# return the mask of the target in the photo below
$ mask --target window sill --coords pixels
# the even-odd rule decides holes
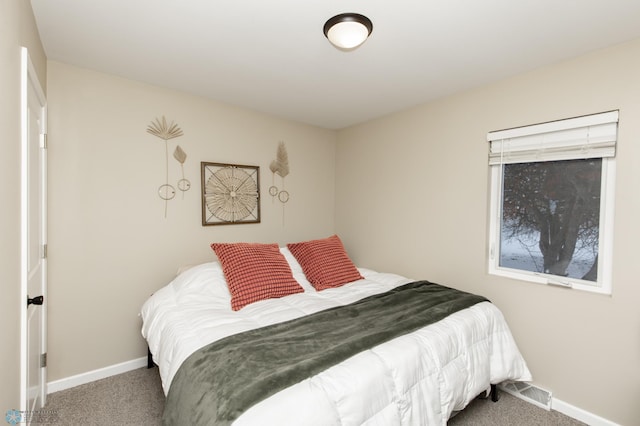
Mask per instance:
[[[562,278],[550,275],[543,274],[498,267],[489,266],[489,274],[521,281],[536,283],[569,290],[577,290],[610,296],[612,294],[610,285],[603,285],[599,286],[595,284],[584,284],[587,282],[578,279]]]

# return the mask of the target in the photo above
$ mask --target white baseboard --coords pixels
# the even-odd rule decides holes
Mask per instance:
[[[553,398],[552,401],[552,409],[587,424],[591,426],[621,426],[616,423],[579,408],[560,400]]]
[[[50,382],[47,385],[47,394],[67,389],[119,374],[147,366],[147,357],[144,357],[132,360],[80,374]]]
[[[551,397],[550,408],[567,416],[592,426],[621,426],[616,423],[601,417],[582,409],[565,402],[554,397]],[[505,392],[528,403],[547,409],[549,409],[534,402],[533,401],[517,392],[513,392],[505,388],[502,384],[498,386],[500,390]]]

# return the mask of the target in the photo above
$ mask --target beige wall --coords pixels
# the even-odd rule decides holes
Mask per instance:
[[[349,246],[358,264],[451,285],[486,295],[503,310],[538,385],[551,390],[558,399],[621,424],[636,424],[640,416],[640,309],[640,288],[637,269],[640,235],[640,199],[638,188],[640,179],[640,45],[638,40],[429,104],[339,132],[336,171],[336,229]],[[620,109],[615,222],[613,295],[609,297],[489,276],[487,270],[488,148],[485,135],[490,131],[603,111]]]
[[[0,145],[2,152],[0,156],[0,198],[2,205],[0,213],[0,334],[2,341],[0,348],[0,414],[4,415],[8,409],[19,409],[19,357],[20,337],[19,332],[20,304],[25,302],[20,300],[20,130],[20,46],[27,47],[40,79],[44,83],[46,76],[46,63],[29,2],[21,0],[0,0]]]
[[[146,345],[140,334],[139,309],[147,297],[170,280],[179,266],[212,260],[211,243],[217,241],[256,241],[281,243],[328,236],[334,231],[335,132],[273,118],[189,95],[55,62],[48,63],[49,127],[49,377],[55,380],[141,357],[146,354]],[[201,161],[229,163],[260,166],[261,200],[261,224],[201,227],[200,168]],[[157,188],[164,183],[165,157],[164,141],[147,133],[146,128],[153,119],[163,115],[179,124],[185,135],[170,141],[170,180],[174,186],[179,177],[179,164],[171,157],[177,143],[188,153],[184,174],[192,183],[191,190],[169,202],[167,218],[164,218],[164,204],[157,194]],[[267,194],[273,178],[268,165],[275,157],[279,140],[284,141],[288,150],[291,172],[284,182],[291,196],[284,213],[280,203]]]

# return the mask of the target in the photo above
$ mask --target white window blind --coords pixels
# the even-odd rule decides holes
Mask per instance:
[[[619,110],[596,114],[493,132],[488,132],[487,139],[490,144],[489,165],[532,162],[595,158],[615,157],[618,118]]]

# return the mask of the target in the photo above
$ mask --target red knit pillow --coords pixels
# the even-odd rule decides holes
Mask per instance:
[[[272,298],[277,298],[304,291],[293,277],[291,270],[285,258],[280,252],[277,244],[241,243],[215,243],[211,246],[220,261],[231,296],[231,308],[236,311],[251,303],[261,300]]]
[[[286,244],[290,251],[300,264],[309,282],[318,290],[340,286],[363,278],[348,256],[341,241],[337,235],[328,238],[303,242]]]

